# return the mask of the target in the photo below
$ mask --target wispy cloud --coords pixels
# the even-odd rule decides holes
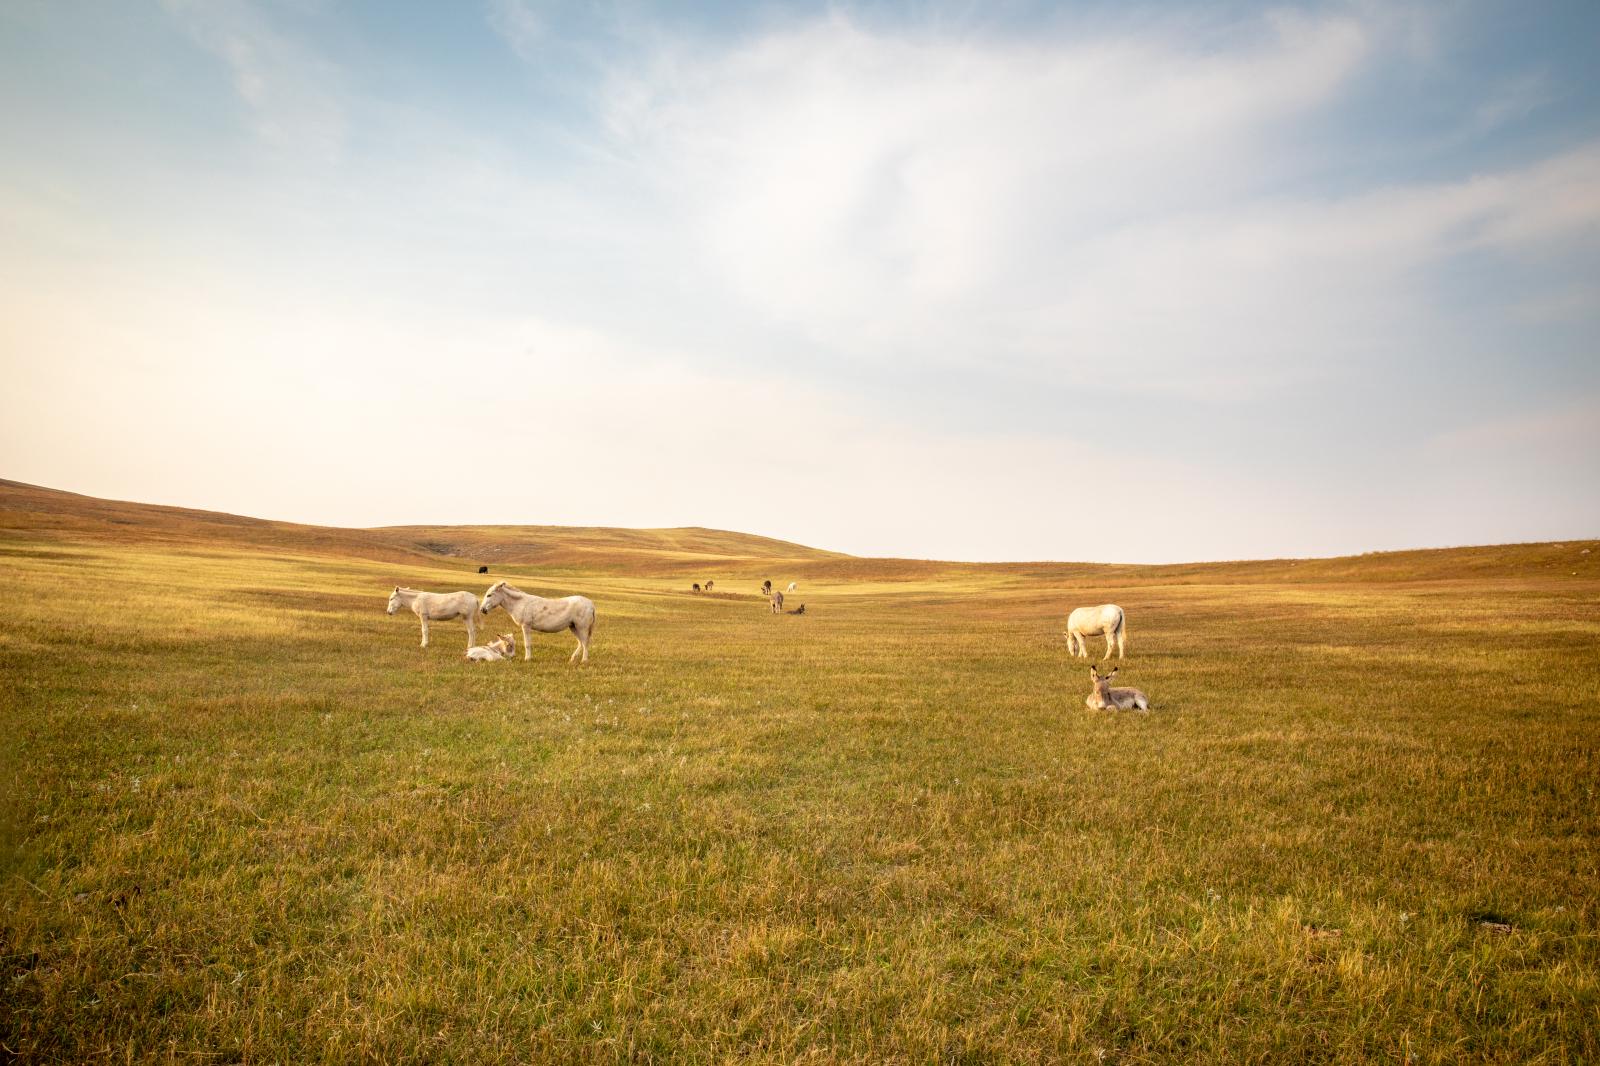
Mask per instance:
[[[184,28],[197,43],[227,64],[235,90],[254,115],[255,130],[262,142],[271,148],[327,160],[340,156],[348,130],[335,66],[316,52],[274,29],[262,11],[243,0],[161,0],[163,6]]]
[[[1483,133],[1526,118],[1538,108],[1551,102],[1555,95],[1547,74],[1536,72],[1523,74],[1499,82],[1476,108],[1473,125],[1476,132]]]
[[[547,28],[545,19],[528,0],[488,0],[488,22],[492,29],[501,36],[520,58],[530,61],[536,58],[540,45],[546,40]]]
[[[1416,338],[1417,301],[1405,299],[1425,265],[1473,247],[1520,255],[1543,243],[1591,239],[1599,168],[1591,148],[1499,173],[1335,195],[1296,187],[1321,161],[1282,153],[1283,133],[1336,101],[1375,53],[1417,45],[1386,40],[1394,19],[1296,15],[1266,15],[1230,49],[1194,52],[1172,36],[983,41],[880,35],[843,16],[775,31],[713,56],[667,47],[639,68],[613,74],[602,99],[613,148],[677,223],[657,235],[705,266],[707,290],[735,296],[749,313],[846,359],[1097,378],[1113,387],[1215,396],[1307,385],[1356,358],[1379,361]]]

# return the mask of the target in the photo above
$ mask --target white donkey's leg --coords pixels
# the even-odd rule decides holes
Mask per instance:
[[[574,625],[572,630],[579,642],[579,646],[569,658],[569,663],[574,659],[578,659],[581,654],[581,663],[587,663],[589,657],[588,652],[589,639],[591,632],[591,628]]]
[[[429,624],[428,619],[424,616],[420,616],[421,626],[421,647],[426,648],[429,644]]]
[[[474,610],[466,614],[465,619],[468,637],[468,647],[469,649],[476,644],[476,607]]]
[[[529,627],[526,623],[521,623],[521,629],[523,637],[525,656],[525,661],[531,661],[531,635]]]
[[[1087,657],[1086,644],[1082,633],[1077,630],[1069,631],[1069,647],[1075,657]]]
[[[1105,653],[1102,660],[1103,661],[1110,658],[1115,644],[1116,638],[1115,630],[1108,627],[1105,632],[1107,644]]]

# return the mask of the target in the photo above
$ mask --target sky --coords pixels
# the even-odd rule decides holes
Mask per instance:
[[[1600,536],[1600,64],[1600,4],[1572,3],[703,3],[402,3],[397,0],[0,0],[0,477],[95,495],[339,526],[484,523],[720,527],[866,555],[982,560],[1183,561],[1294,556]]]

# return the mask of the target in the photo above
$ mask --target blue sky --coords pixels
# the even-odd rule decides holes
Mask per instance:
[[[0,412],[0,475],[102,495],[333,524],[484,522],[719,526],[862,553],[982,559],[1193,560],[1595,536],[1600,518],[1600,14],[1596,4],[976,4],[754,5],[282,3],[11,3],[0,8]]]

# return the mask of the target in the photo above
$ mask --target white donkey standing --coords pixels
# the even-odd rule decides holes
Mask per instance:
[[[589,657],[588,648],[596,617],[594,603],[586,597],[574,595],[558,599],[548,599],[523,592],[501,580],[489,588],[482,602],[481,611],[486,614],[496,607],[503,607],[522,630],[526,662],[531,659],[531,631],[551,633],[570,628],[580,643],[568,661],[579,659],[586,664]]]
[[[421,646],[425,649],[429,644],[429,621],[443,621],[464,618],[467,628],[469,649],[475,644],[477,601],[471,592],[432,593],[396,586],[389,599],[387,613],[392,615],[403,606],[412,610],[420,620],[422,633]]]
[[[1104,635],[1108,644],[1103,659],[1109,659],[1114,647],[1119,658],[1123,658],[1125,634],[1125,615],[1123,609],[1113,604],[1104,604],[1099,606],[1074,609],[1069,616],[1066,636],[1069,644],[1069,653],[1082,657],[1088,657],[1086,637]]]

